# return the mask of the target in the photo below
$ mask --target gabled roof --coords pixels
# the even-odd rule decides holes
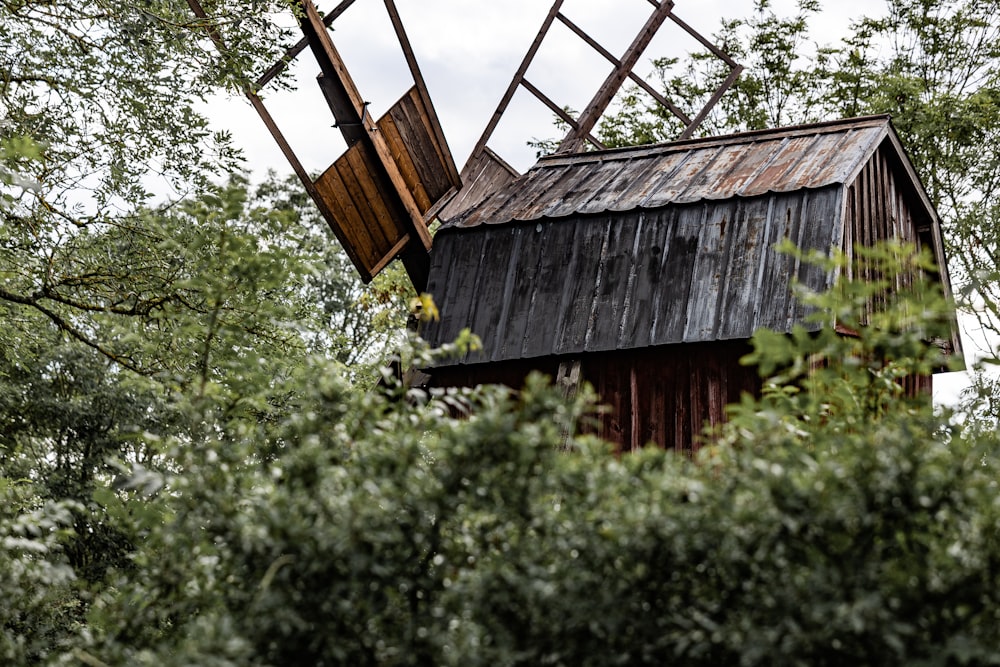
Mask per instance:
[[[882,115],[643,147],[607,150],[564,156],[555,155],[543,158],[532,169],[473,208],[444,223],[442,229],[457,229],[539,219],[657,208],[669,205],[787,192],[850,182],[873,152],[888,136],[901,152],[888,116]]]
[[[787,332],[804,321],[807,310],[789,289],[793,280],[816,292],[830,287],[836,275],[774,249],[786,238],[805,251],[827,253],[842,246],[859,224],[863,239],[902,238],[931,244],[946,295],[950,292],[939,223],[934,210],[886,115],[660,145],[544,158],[527,173],[444,225],[435,238],[428,289],[436,300],[442,318],[421,332],[433,346],[453,341],[465,327],[480,335],[484,346],[456,363],[476,363],[749,338],[758,327]],[[956,325],[953,346],[961,351]]]

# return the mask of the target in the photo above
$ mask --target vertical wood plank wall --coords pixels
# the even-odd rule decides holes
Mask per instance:
[[[884,149],[879,149],[864,166],[856,179],[847,189],[844,243],[844,250],[853,260],[848,269],[850,276],[868,281],[880,280],[882,276],[866,261],[855,253],[857,247],[869,247],[883,241],[894,240],[919,246],[928,243],[921,235],[908,202],[913,197],[900,188],[896,174]],[[906,272],[896,275],[894,284],[874,296],[868,304],[863,323],[867,324],[870,314],[897,305],[892,303],[894,293],[911,288],[917,276]],[[905,394],[910,397],[932,396],[933,378],[928,376],[908,376],[901,381]]]
[[[597,419],[596,434],[616,445],[617,452],[629,452],[649,444],[679,451],[691,451],[697,448],[697,436],[705,424],[718,425],[726,420],[726,406],[739,401],[743,392],[759,395],[761,383],[755,368],[739,365],[739,359],[751,350],[746,340],[717,343],[683,345],[583,355],[580,359],[583,380],[590,383],[609,409]],[[549,358],[457,366],[433,370],[434,384],[438,386],[471,386],[482,383],[498,383],[517,388],[532,369],[556,377],[560,358]]]

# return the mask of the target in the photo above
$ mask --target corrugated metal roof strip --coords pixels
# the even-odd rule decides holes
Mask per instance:
[[[543,158],[534,168],[469,211],[443,225],[443,230],[579,215],[656,208],[663,206],[819,188],[848,181],[890,131],[889,116],[871,117],[638,148],[621,149]]]

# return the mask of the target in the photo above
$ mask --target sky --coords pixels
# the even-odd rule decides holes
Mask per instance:
[[[551,6],[550,0],[395,0],[457,166],[460,170],[486,125]],[[381,0],[358,0],[334,25],[332,36],[374,118],[382,115],[413,84]],[[344,144],[314,80],[318,68],[307,51],[296,60],[294,93],[265,88],[260,94],[307,171],[318,172],[327,168],[344,151]],[[557,103],[577,109],[584,107],[612,66],[565,27],[555,24],[526,77]],[[653,9],[647,0],[565,0],[561,11],[615,54],[621,56]],[[259,178],[271,168],[280,173],[291,173],[283,157],[249,103],[242,97],[212,99],[210,114],[219,128],[229,130],[246,155],[248,171]],[[488,145],[523,173],[534,161],[534,152],[526,143],[532,138],[556,138],[552,113],[525,91],[520,91]],[[836,45],[856,18],[877,11],[880,4],[871,0],[827,0],[819,17],[810,21],[811,41],[820,45]],[[675,0],[674,13],[708,38],[719,29],[721,19],[751,16],[754,0]],[[646,77],[653,57],[678,56],[704,48],[668,20],[641,59],[636,73]],[[962,373],[935,376],[935,399],[950,404],[967,380]],[[797,0],[772,0],[771,7],[781,16],[795,13]],[[318,2],[321,12],[336,6],[334,0]]]
[[[456,162],[460,169],[488,121],[552,4],[549,0],[395,0]],[[388,109],[412,84],[381,0],[359,0],[334,24],[333,39],[375,118]],[[344,148],[314,80],[316,65],[307,52],[297,58],[294,72],[298,89],[292,94],[265,88],[262,96],[299,158],[310,171],[321,171],[331,164]],[[610,71],[611,64],[558,22],[550,32],[527,74],[527,78],[558,104],[581,110]],[[648,0],[565,0],[561,11],[615,54],[621,56],[653,9]],[[535,153],[526,144],[531,138],[556,138],[552,113],[523,89],[518,93],[489,145],[522,172],[532,165]],[[283,157],[246,100],[236,97],[212,101],[212,115],[221,127],[230,130],[246,154],[249,169],[260,175],[270,168],[286,170]],[[675,0],[674,13],[708,38],[718,29],[721,19],[751,15],[754,0]],[[873,9],[871,0],[838,0],[814,22],[813,39],[822,44],[833,44],[845,33],[852,18]],[[637,72],[646,77],[651,71],[650,59],[666,55],[680,56],[704,48],[669,20],[640,60]],[[795,0],[772,0],[772,5],[779,14],[795,12]],[[318,3],[321,11],[334,7],[334,0]]]

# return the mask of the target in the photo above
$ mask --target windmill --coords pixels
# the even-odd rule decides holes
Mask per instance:
[[[442,316],[420,332],[433,345],[448,343],[467,327],[482,338],[483,348],[428,370],[433,384],[449,386],[496,382],[518,387],[529,372],[540,369],[570,387],[586,378],[610,406],[597,431],[624,451],[652,443],[690,451],[703,424],[724,421],[726,405],[762,388],[757,372],[740,364],[754,330],[763,326],[781,332],[813,324],[790,288],[794,280],[818,292],[829,287],[836,276],[774,250],[778,240],[791,239],[801,250],[842,251],[852,258],[855,247],[895,238],[932,251],[944,293],[951,295],[940,221],[887,116],[878,116],[693,140],[698,125],[740,74],[740,66],[674,14],[672,1],[648,0],[650,15],[622,56],[615,56],[562,11],[564,0],[556,0],[460,174],[455,167],[393,0],[384,0],[415,85],[382,118],[373,121],[326,28],[355,1],[346,0],[322,18],[309,0],[300,0],[303,40],[257,82],[261,87],[308,46],[322,71],[317,81],[349,149],[315,180],[306,173],[255,93],[247,93],[361,275],[366,281],[399,256],[416,290],[431,292]],[[668,21],[725,62],[730,72],[706,106],[691,119],[633,71],[656,32]],[[611,70],[583,111],[572,115],[531,81],[533,60],[555,24],[561,24],[609,62]],[[489,146],[493,134],[518,90],[525,90],[569,126],[556,151],[521,175]],[[685,126],[675,142],[609,151],[594,137],[593,130],[626,81],[638,86]],[[931,376],[906,378],[905,391],[930,396]],[[939,341],[946,353],[962,358],[956,321],[949,341]],[[435,218],[443,221],[432,242],[426,226]]]
[[[740,72],[742,68],[672,12],[673,2],[649,0],[652,12],[623,56],[618,58],[563,13],[564,0],[556,0],[459,176],[402,21],[394,0],[383,0],[414,84],[386,114],[375,120],[327,30],[358,0],[344,0],[322,17],[311,0],[299,0],[297,14],[303,37],[245,92],[295,172],[349,256],[362,279],[367,283],[395,258],[400,258],[416,291],[426,289],[432,240],[427,227],[437,217],[444,219],[468,209],[520,175],[487,145],[517,90],[527,90],[562,119],[571,129],[559,146],[559,153],[571,153],[602,146],[591,133],[625,81],[632,81],[686,125],[680,138],[689,137]],[[317,179],[307,173],[258,93],[307,49],[313,54],[320,71],[317,82],[348,147]],[[670,20],[727,63],[731,74],[701,112],[693,120],[632,70],[660,27]],[[608,61],[612,70],[589,104],[574,118],[529,81],[528,72],[534,58],[555,23],[561,23]],[[201,18],[208,18],[197,0],[188,0],[193,12]],[[211,32],[212,39],[222,48],[220,34]]]

